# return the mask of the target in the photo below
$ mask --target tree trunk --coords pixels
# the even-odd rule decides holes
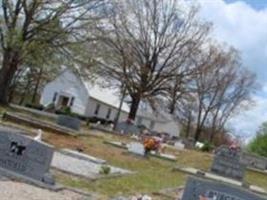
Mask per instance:
[[[190,112],[189,117],[187,122],[186,131],[186,138],[189,138],[191,126],[191,114]]]
[[[141,98],[139,97],[141,96],[135,95],[137,96],[132,96],[132,101],[129,114],[128,117],[129,119],[134,120],[135,120],[136,115],[137,113]]]
[[[211,144],[213,142],[216,132],[211,131],[213,132],[210,134],[209,141]]]
[[[11,103],[12,103],[14,96],[14,94],[16,87],[15,85],[13,86],[12,87],[10,90],[8,98],[8,102]]]
[[[209,142],[211,143],[212,142],[214,138],[216,133],[216,129],[215,120],[214,120],[211,128],[211,132],[209,136]]]
[[[114,123],[113,130],[116,130],[117,126],[118,123],[120,119],[121,111],[123,105],[124,99],[125,98],[127,89],[125,85],[122,85],[122,91],[123,89],[122,96],[120,102],[118,111],[114,120]]]
[[[169,108],[169,110],[170,114],[174,114],[176,105],[176,101],[174,100],[170,103]]]
[[[43,68],[41,68],[38,74],[37,81],[35,86],[34,91],[31,102],[34,104],[36,100],[36,96],[37,96],[40,83],[42,74],[43,74]]]
[[[195,142],[197,142],[199,140],[201,132],[201,128],[199,127],[197,127],[195,134],[195,138],[194,136]]]
[[[8,103],[8,98],[10,86],[12,80],[16,72],[17,68],[19,64],[19,58],[17,53],[12,53],[8,51],[6,52],[4,52],[2,64],[2,67],[0,71],[0,104],[7,105]]]
[[[30,84],[31,82],[29,78],[27,82],[27,83],[21,96],[21,98],[19,104],[20,105],[22,105],[24,103],[26,95],[27,95],[29,90]]]

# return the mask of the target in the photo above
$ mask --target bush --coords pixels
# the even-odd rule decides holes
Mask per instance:
[[[44,110],[44,106],[40,104],[34,104],[28,103],[24,106],[26,107],[39,110]]]
[[[264,122],[261,126],[257,132],[257,134],[255,138],[248,144],[248,149],[249,151],[258,155],[267,157],[267,122]]]
[[[107,175],[111,172],[111,168],[110,167],[106,165],[102,165],[100,170],[99,173],[102,174]]]
[[[66,115],[72,115],[72,112],[70,107],[65,107],[63,110],[63,111],[65,114]]]
[[[72,112],[70,107],[66,106],[68,107],[64,107],[59,110],[56,110],[55,112],[56,114],[65,115],[73,117],[77,117],[78,119],[78,114]]]
[[[112,120],[108,120],[103,118],[101,118],[94,116],[95,117],[90,117],[86,119],[91,123],[95,123],[99,122],[103,125],[108,125],[113,123],[113,121]]]
[[[214,149],[214,145],[211,143],[207,141],[206,141],[202,144],[204,144],[202,148],[201,147],[201,151],[205,152],[209,152],[213,150]]]
[[[259,134],[249,143],[248,147],[248,151],[256,154],[260,156],[264,156],[267,157],[267,133],[265,134]]]
[[[54,110],[55,108],[55,104],[53,103],[51,103],[45,107],[45,110]]]

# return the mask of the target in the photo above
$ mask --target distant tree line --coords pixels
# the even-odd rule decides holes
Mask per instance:
[[[107,78],[111,87],[126,88],[126,95],[131,98],[129,117],[134,121],[140,102],[147,102],[155,111],[164,110],[184,124],[186,136],[193,134],[195,141],[199,140],[204,133],[211,142],[219,133],[225,132],[227,121],[242,108],[246,108],[251,101],[251,94],[255,88],[255,76],[249,71],[243,67],[238,51],[232,47],[218,42],[211,38],[212,24],[198,18],[198,8],[185,4],[180,0],[90,0],[78,1],[72,0],[46,1],[32,0],[3,0],[0,13],[1,20],[0,29],[1,58],[2,66],[0,70],[0,104],[6,104],[13,99],[14,91],[20,91],[20,103],[24,102],[26,95],[31,93],[33,103],[42,86],[54,76],[60,69],[60,65],[64,64],[84,76],[91,74]]]

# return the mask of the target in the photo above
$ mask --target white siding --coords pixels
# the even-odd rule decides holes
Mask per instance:
[[[107,115],[109,109],[111,109],[111,113],[109,119],[113,121],[115,118],[117,114],[118,110],[117,108],[111,106],[104,103],[93,98],[90,98],[88,102],[88,105],[86,111],[86,116],[96,116],[100,118],[106,119]],[[120,117],[119,121],[124,121],[126,120],[128,115],[127,113],[122,111],[120,115]],[[98,103],[100,106],[99,110],[97,115],[95,115],[95,111],[97,106]]]
[[[71,72],[67,70],[64,71],[64,72],[53,81],[47,84],[43,90],[40,101],[41,104],[45,106],[51,103],[52,103],[55,92],[57,92],[58,96],[57,94],[56,104],[59,99],[59,96],[62,95],[69,97],[71,100],[71,97],[75,97],[74,103],[73,104],[71,108],[73,112],[83,115],[85,114],[86,107],[88,100],[88,93],[87,91],[79,79]]]

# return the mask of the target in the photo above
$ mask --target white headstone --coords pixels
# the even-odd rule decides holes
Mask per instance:
[[[185,146],[184,144],[178,141],[179,142],[175,142],[174,147],[178,150],[184,150]]]
[[[135,154],[143,156],[145,155],[145,149],[143,144],[136,142],[130,142],[132,143],[128,144],[128,151]]]

